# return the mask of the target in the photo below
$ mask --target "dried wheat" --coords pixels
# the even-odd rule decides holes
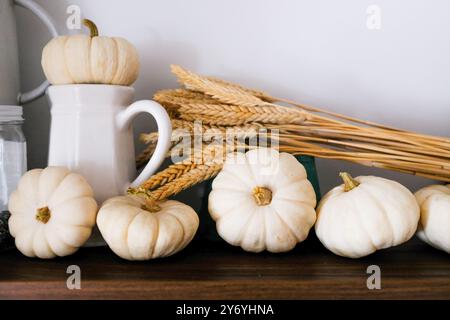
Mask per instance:
[[[188,89],[202,92],[226,104],[233,104],[245,106],[264,106],[268,103],[256,97],[244,90],[242,90],[237,87],[227,87],[219,84],[219,83],[212,81],[205,77],[200,76],[184,69],[176,65],[172,65],[171,68],[172,72],[176,75],[181,83]]]
[[[150,192],[151,197],[156,201],[160,201],[164,200],[185,190],[195,185],[210,179],[214,177],[219,173],[223,166],[223,164],[213,164],[209,165],[200,165],[196,167],[192,170],[169,182],[155,190]]]

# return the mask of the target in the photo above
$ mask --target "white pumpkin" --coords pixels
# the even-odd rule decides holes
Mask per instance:
[[[173,255],[186,247],[192,240],[198,228],[199,219],[195,211],[190,207],[180,202],[171,200],[159,203],[157,210],[147,205],[145,197],[141,195],[128,195],[111,198],[104,203],[99,211],[97,219],[98,227],[104,239],[115,254],[126,260],[146,260]]]
[[[140,67],[139,58],[136,48],[124,38],[112,37],[98,36],[98,32],[94,24],[90,21],[86,19],[86,24],[91,28],[91,36],[85,35],[60,36],[53,39],[43,48],[41,63],[45,74],[49,82],[54,85],[73,84],[107,84],[128,86],[135,82],[138,76]]]
[[[416,198],[421,210],[421,216],[417,233],[418,237],[427,243],[436,248],[444,251],[450,254],[450,185],[432,185],[421,189],[415,193]]]
[[[347,173],[341,173],[344,184],[334,188],[325,195],[319,204],[317,211],[317,219],[315,230],[318,237],[324,246],[334,253],[344,257],[357,258],[369,255],[377,250],[398,245],[410,239],[416,231],[419,218],[419,208],[413,194],[406,188],[395,181],[373,176],[361,176],[354,179]]]
[[[11,234],[15,239],[16,247],[25,255],[29,257],[37,257],[45,259],[73,254],[87,241],[91,234],[95,221],[97,210],[97,204],[93,197],[93,191],[85,179],[81,176],[61,167],[49,167],[45,169],[37,169],[29,171],[20,179],[17,190],[12,193],[9,200],[9,210],[11,214],[9,221],[9,229]]]
[[[214,180],[212,184],[212,190],[209,196],[209,213],[215,221],[218,233],[224,240],[233,245],[240,246],[246,251],[259,252],[266,250],[273,252],[285,252],[292,249],[306,238],[316,219],[315,207],[316,203],[316,195],[303,166],[291,155],[287,153],[278,153],[275,149],[261,148],[249,151],[245,154],[239,153],[229,154],[222,170]]]

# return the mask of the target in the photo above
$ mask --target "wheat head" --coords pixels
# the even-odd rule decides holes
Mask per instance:
[[[202,92],[226,104],[233,104],[247,106],[263,106],[268,103],[248,92],[237,87],[224,86],[205,77],[195,74],[176,65],[171,65],[171,69],[178,79],[187,89]]]

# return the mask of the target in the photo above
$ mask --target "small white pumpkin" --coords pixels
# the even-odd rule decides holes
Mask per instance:
[[[413,194],[406,188],[395,181],[373,176],[361,176],[354,179],[347,173],[341,173],[344,184],[334,188],[325,195],[319,204],[317,211],[317,219],[315,230],[318,237],[324,246],[334,253],[343,257],[356,258],[366,256],[378,250],[398,245],[407,241],[413,236],[417,228],[420,213],[418,205]]]
[[[124,38],[112,37],[98,36],[98,31],[94,23],[89,20],[84,20],[85,24],[91,29],[91,36],[84,35],[60,36],[53,39],[43,48],[41,63],[45,74],[49,82],[54,85],[73,84],[107,84],[128,86],[135,82],[138,76],[140,67],[139,58],[136,48]]]
[[[292,249],[306,238],[316,219],[315,207],[316,203],[316,195],[302,164],[297,161],[294,156],[287,153],[278,153],[275,149],[259,148],[245,153],[239,153],[229,154],[222,170],[214,180],[212,184],[212,190],[209,196],[209,213],[215,221],[218,233],[224,240],[233,245],[240,246],[246,251],[259,252],[266,250],[273,252],[285,252]]]
[[[20,179],[17,190],[12,193],[9,200],[9,210],[11,214],[9,221],[9,229],[11,234],[15,239],[15,243],[20,252],[29,257],[37,257],[45,259],[73,254],[87,241],[91,234],[95,221],[97,210],[97,204],[93,197],[92,189],[84,178],[80,174],[71,173],[68,169],[60,167],[48,167],[44,169],[36,169],[29,171]]]
[[[190,207],[180,202],[171,200],[159,203],[157,207],[149,206],[144,196],[140,195],[128,195],[111,198],[104,203],[99,211],[97,218],[97,225],[104,239],[115,254],[126,260],[146,260],[173,255],[186,247],[194,237],[199,225],[199,219],[195,211]]]
[[[416,198],[421,210],[421,216],[417,233],[418,237],[427,243],[436,248],[444,251],[450,254],[450,185],[431,185],[421,189],[415,193]]]

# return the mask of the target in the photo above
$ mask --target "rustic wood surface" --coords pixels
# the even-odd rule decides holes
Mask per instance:
[[[251,254],[220,242],[194,242],[183,252],[173,257],[145,262],[128,262],[117,257],[107,248],[83,248],[73,256],[46,261],[26,258],[14,250],[0,253],[0,298],[5,299],[211,299],[367,299],[450,299],[450,256],[432,248],[415,239],[401,246],[381,251],[363,259],[353,260],[335,256],[322,247],[313,236],[293,251],[285,254]],[[366,285],[367,278],[366,267],[375,264],[381,268],[381,290],[369,290]],[[81,290],[69,290],[66,285],[67,275],[66,270],[69,265],[78,265],[81,269]]]

